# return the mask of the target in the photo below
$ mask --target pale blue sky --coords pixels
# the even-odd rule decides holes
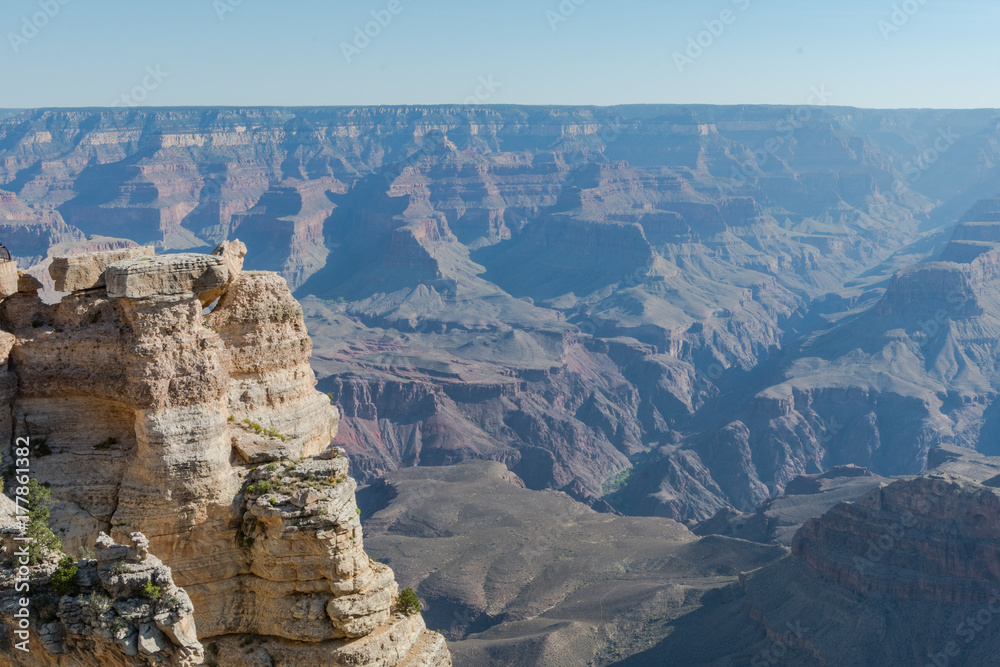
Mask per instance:
[[[0,14],[0,107],[107,106],[124,95],[131,105],[341,105],[462,103],[478,93],[482,102],[507,104],[738,103],[808,103],[811,88],[822,86],[833,94],[830,103],[866,107],[1000,107],[1000,53],[997,48],[1000,5],[985,1],[907,0],[508,0],[492,2],[469,0],[2,0]],[[398,12],[370,43],[347,59],[340,46],[394,2]],[[705,20],[721,35],[701,34],[704,51],[678,66],[675,57],[705,30]],[[878,24],[892,26],[893,4],[919,8],[886,37]],[[561,2],[576,11],[556,24]],[[492,92],[480,84],[481,77],[499,84]],[[37,34],[23,22],[36,14]],[[166,75],[151,79],[146,68]]]

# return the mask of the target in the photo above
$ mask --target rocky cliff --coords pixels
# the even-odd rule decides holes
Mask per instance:
[[[149,664],[182,667],[205,664],[205,651],[198,640],[191,601],[186,592],[175,585],[169,568],[148,551],[148,540],[140,533],[132,533],[128,545],[119,545],[102,532],[97,538],[93,557],[82,557],[72,568],[72,577],[58,579],[60,568],[51,560],[21,570],[17,553],[21,545],[10,531],[5,531],[5,546],[0,558],[0,603],[5,615],[3,634],[4,647],[0,660],[3,664],[100,667],[106,665],[129,667]],[[27,608],[27,624],[21,624],[19,616]],[[16,586],[25,581],[31,587],[17,592]],[[21,599],[29,599],[31,607],[21,605]]]
[[[792,557],[806,563],[813,572],[826,579],[865,594],[886,594],[898,599],[919,599],[951,604],[981,603],[990,601],[1000,580],[1000,568],[996,545],[1000,532],[1000,497],[996,490],[957,476],[937,475],[894,484],[873,491],[854,502],[839,505],[819,518],[809,520],[796,534],[792,544]]]
[[[898,482],[873,490],[853,502],[839,504],[821,517],[809,520],[794,536],[791,556],[741,577],[744,610],[768,634],[771,656],[780,651],[802,665],[847,664],[863,666],[890,664],[978,665],[993,662],[1000,642],[994,611],[1000,598],[1000,569],[997,564],[998,519],[1000,498],[990,480],[984,485],[954,474],[938,474]]]
[[[69,292],[58,303],[46,304],[36,294],[40,283],[25,278],[0,305],[7,354],[4,435],[29,438],[33,445],[32,474],[49,487],[56,501],[52,520],[62,531],[66,550],[86,545],[101,531],[119,538],[141,531],[189,595],[200,639],[208,648],[207,661],[227,665],[254,664],[270,655],[271,664],[438,665],[450,663],[443,638],[425,630],[422,619],[395,611],[397,589],[391,570],[366,557],[347,459],[328,448],[340,415],[327,396],[317,391],[309,360],[312,348],[301,309],[280,275],[241,271],[246,247],[237,242],[222,244],[213,254],[152,255],[147,249],[103,252],[52,262],[53,282]]]

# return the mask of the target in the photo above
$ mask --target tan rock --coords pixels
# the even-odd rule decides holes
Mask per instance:
[[[228,277],[224,285],[199,294],[202,305],[207,307],[221,297],[225,292],[238,278],[242,270],[247,250],[247,246],[238,240],[231,241],[225,241],[216,248],[211,255],[221,257],[228,270]]]
[[[166,641],[176,664],[198,664],[199,638],[268,637],[261,648],[216,660],[227,665],[275,664],[428,665],[449,664],[447,650],[417,617],[393,616],[392,604],[398,589],[392,570],[367,558],[348,458],[339,450],[328,450],[340,415],[317,385],[308,361],[312,348],[301,310],[281,276],[264,272],[239,273],[243,246],[234,241],[215,255],[177,255],[133,258],[110,265],[105,272],[107,290],[71,293],[54,306],[27,292],[0,301],[0,318],[12,332],[0,332],[0,405],[0,438],[27,437],[49,453],[32,459],[32,475],[50,486],[54,497],[53,520],[75,544],[102,531],[114,537],[101,539],[92,579],[117,596],[132,596],[151,580],[190,613],[154,612],[116,640],[97,664],[132,665]],[[220,288],[222,293],[213,311],[205,316],[201,298]],[[56,630],[46,636],[53,648],[63,645]],[[128,563],[128,572],[113,572],[112,560]],[[325,451],[325,460],[306,458]]]
[[[5,298],[18,293],[19,273],[16,262],[17,261],[11,260],[0,261],[0,298]]]
[[[140,299],[158,297],[196,295],[222,287],[228,279],[228,268],[221,257],[189,253],[128,259],[109,265],[105,273],[108,296],[115,298]]]
[[[66,256],[54,257],[48,271],[54,281],[56,291],[64,292],[95,289],[105,287],[105,271],[109,265],[126,259],[154,256],[155,250],[151,245],[131,248]]]
[[[23,294],[34,295],[43,287],[42,283],[32,275],[19,271],[18,286],[18,292]]]
[[[204,650],[198,640],[191,601],[186,592],[173,583],[170,570],[151,554],[142,564],[126,561],[126,554],[132,547],[117,544],[103,533],[97,541],[98,560],[81,560],[77,563],[79,594],[59,598],[54,613],[56,619],[40,625],[33,621],[28,652],[19,652],[12,663],[0,651],[0,665],[16,664],[23,667],[86,667],[159,665],[174,667],[185,667],[204,664]],[[17,571],[12,567],[0,567],[0,603],[6,608],[13,608],[18,594],[12,587]],[[34,586],[56,569],[54,560],[31,567]],[[162,595],[157,599],[148,598],[142,588],[149,581],[160,588]],[[143,543],[146,537],[136,533],[133,542]]]

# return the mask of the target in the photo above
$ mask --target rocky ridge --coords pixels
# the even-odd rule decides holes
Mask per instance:
[[[61,527],[65,549],[83,547],[101,531],[120,538],[142,531],[190,597],[200,639],[209,648],[205,661],[229,665],[253,664],[266,652],[275,665],[340,664],[363,665],[449,665],[444,639],[426,631],[421,618],[395,612],[397,590],[391,570],[365,557],[352,481],[346,459],[327,449],[340,417],[327,396],[317,391],[308,360],[312,349],[300,308],[280,275],[240,271],[246,247],[234,240],[208,255],[93,254],[51,263],[52,280],[75,289],[53,305],[38,298],[38,281],[21,281],[20,290],[0,303],[0,320],[6,352],[4,437],[25,437],[33,443],[32,475],[52,489],[54,525]],[[255,653],[242,650],[252,640]]]

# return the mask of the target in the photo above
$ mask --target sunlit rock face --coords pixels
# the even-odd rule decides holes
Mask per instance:
[[[221,246],[214,254],[149,255],[142,249],[123,253],[129,257],[83,256],[53,262],[55,281],[80,288],[51,305],[41,302],[35,285],[0,302],[0,325],[4,330],[6,404],[0,422],[7,435],[30,438],[36,450],[31,474],[50,487],[57,504],[52,513],[68,551],[90,544],[101,530],[120,540],[140,530],[189,596],[198,639],[214,648],[205,659],[228,665],[257,664],[239,637],[253,637],[255,651],[273,651],[273,664],[306,666],[325,654],[324,664],[379,665],[450,665],[444,638],[428,632],[419,616],[406,616],[394,610],[398,591],[391,569],[366,557],[347,457],[329,449],[340,415],[317,385],[308,361],[312,348],[301,309],[280,275],[239,270],[246,248],[239,241]]]

